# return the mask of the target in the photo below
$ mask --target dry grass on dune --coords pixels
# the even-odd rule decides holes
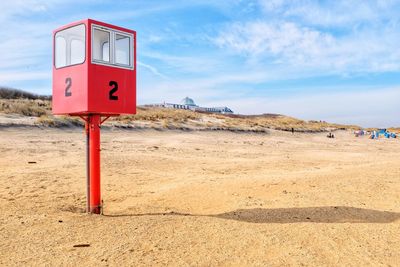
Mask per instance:
[[[138,121],[153,121],[170,120],[174,122],[186,122],[189,120],[199,120],[202,114],[186,110],[180,110],[161,108],[153,107],[155,108],[139,107],[137,109],[137,114],[133,115],[128,115],[122,116],[115,118],[115,120],[122,121],[126,121],[126,122],[135,120]]]
[[[38,100],[36,99],[43,100],[50,100],[51,98],[51,96],[45,95],[39,95],[21,90],[17,89],[0,86],[0,99],[23,99]]]
[[[36,121],[38,125],[53,127],[59,127],[82,126],[83,124],[79,118],[66,116],[53,116],[51,113],[51,101],[47,100],[39,99],[0,99],[0,113],[7,114],[14,114],[31,117],[37,117]]]
[[[261,131],[267,129],[272,129],[290,131],[292,128],[296,131],[313,131],[317,132],[322,131],[326,131],[340,129],[359,129],[359,126],[334,124],[321,121],[306,121],[287,116],[276,114],[250,115],[213,114],[209,113],[195,112],[188,110],[178,110],[162,108],[148,107],[138,107],[137,114],[115,118],[115,120],[124,122],[141,121],[160,121],[164,123],[191,123],[200,126],[225,130],[235,129],[249,131]]]
[[[240,125],[255,129],[265,128],[269,128],[279,130],[290,131],[292,128],[296,131],[326,131],[340,129],[359,129],[360,127],[356,126],[352,126],[327,123],[328,122],[312,121],[306,121],[287,116],[276,114],[264,114],[266,115],[250,116],[225,116],[226,123],[231,126],[235,126]]]
[[[170,128],[171,124],[179,128],[179,126],[186,127],[191,125],[213,129],[222,130],[257,131],[263,132],[267,129],[274,129],[278,130],[291,131],[292,127],[296,131],[310,131],[317,132],[341,129],[359,129],[359,126],[352,126],[332,124],[326,122],[310,121],[306,121],[278,114],[250,115],[232,115],[205,113],[195,112],[188,110],[178,110],[162,108],[148,107],[139,107],[136,115],[123,116],[115,118],[114,120],[128,123],[135,121],[162,122],[165,127]]]
[[[238,131],[266,132],[270,129],[289,131],[293,130],[299,132],[317,132],[330,131],[340,129],[359,129],[359,126],[352,126],[333,124],[325,122],[315,121],[306,121],[278,114],[248,115],[232,115],[216,114],[195,112],[188,110],[181,110],[153,107],[138,107],[136,115],[127,115],[111,118],[105,125],[119,127],[165,128],[172,129],[221,130]],[[45,126],[56,127],[81,126],[83,124],[79,118],[64,116],[53,116],[51,112],[51,101],[40,99],[0,99],[0,113],[9,114],[16,114],[26,116],[37,117],[36,124]]]
[[[51,105],[50,101],[46,100],[42,100],[36,99],[37,100],[23,99],[0,99],[0,113],[11,114],[18,114],[26,116],[30,116],[39,117],[43,115],[49,114],[51,111]]]

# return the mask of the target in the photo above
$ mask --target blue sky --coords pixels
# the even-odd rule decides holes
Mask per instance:
[[[16,0],[0,2],[0,33],[2,37],[0,44],[0,85],[18,88],[42,94],[51,94],[52,30],[67,23],[86,18],[91,18],[137,30],[138,74],[138,103],[179,102],[184,96],[190,96],[201,106],[228,106],[236,112],[245,114],[268,113],[280,113],[300,118],[379,127],[400,126],[400,1],[392,0],[370,1],[341,0],[333,1],[278,0],[186,1],[135,1],[51,0],[47,1],[31,0]]]

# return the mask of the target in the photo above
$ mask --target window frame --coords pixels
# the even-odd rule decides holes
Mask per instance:
[[[98,28],[92,30],[92,37],[91,35],[92,41],[92,46],[91,44],[92,52],[92,64],[93,62],[93,61],[104,64],[110,64],[111,62],[111,47],[112,37],[111,33],[107,30],[102,29]],[[93,52],[93,42],[94,34],[95,30],[96,30],[108,33],[109,50],[108,53],[109,60],[107,61],[98,59],[94,59]],[[104,46],[106,43],[107,42],[103,42],[100,48],[102,54],[104,47]]]
[[[96,24],[92,24],[91,27],[91,63],[94,64],[106,66],[119,68],[131,70],[134,70],[134,34],[126,32],[121,31],[116,29]],[[93,54],[93,38],[95,29],[103,31],[109,32],[110,36],[109,53],[111,54],[109,55],[110,59],[109,62],[99,60],[95,60]],[[115,47],[116,37],[117,33],[119,35],[125,36],[129,38],[129,65],[124,64],[116,63],[116,51]]]
[[[73,66],[81,65],[85,63],[86,62],[87,52],[86,54],[87,34],[86,27],[85,23],[78,23],[80,24],[73,25],[66,28],[60,29],[59,31],[55,32],[53,39],[54,49],[53,64],[56,69],[60,69]],[[66,65],[61,67],[57,67],[56,64],[56,60],[57,50],[56,44],[57,34],[68,29],[80,26],[83,25],[84,27],[84,41],[83,39],[84,45],[84,57],[83,62],[74,64]],[[70,42],[67,42],[70,40],[66,40],[66,49],[67,55],[71,55],[71,46]],[[68,62],[68,58],[66,58],[66,62]],[[69,48],[69,52],[68,50]]]
[[[113,49],[114,61],[113,63],[118,66],[125,67],[129,67],[133,66],[133,35],[128,33],[122,32],[124,33],[119,32],[115,32],[113,38],[114,36],[113,42],[114,40]],[[116,54],[117,52],[116,48],[117,34],[123,36],[124,36],[129,38],[129,46],[128,44],[129,52],[129,65],[127,64],[116,63],[116,59],[117,55]]]

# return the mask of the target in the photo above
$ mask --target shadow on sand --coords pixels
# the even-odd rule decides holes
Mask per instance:
[[[268,209],[257,208],[253,209],[241,209],[224,213],[212,215],[208,215],[181,213],[174,212],[164,213],[127,214],[113,215],[103,215],[109,217],[128,217],[151,216],[182,216],[205,217],[211,217],[223,219],[254,223],[278,223],[282,224],[289,223],[299,223],[303,222],[318,223],[390,223],[400,219],[400,213],[394,212],[374,210],[342,206],[327,206],[325,207],[284,208]]]
[[[212,216],[214,217],[232,220],[242,221],[256,223],[298,223],[302,222],[325,223],[388,223],[393,222],[400,218],[400,213],[391,212],[342,206],[329,206],[327,207],[316,207],[294,208],[260,209],[262,208],[250,209],[242,209]]]

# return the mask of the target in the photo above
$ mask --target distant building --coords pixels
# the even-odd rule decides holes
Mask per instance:
[[[147,105],[145,106],[154,106],[167,108],[180,109],[196,111],[205,112],[215,113],[228,114],[233,114],[233,111],[229,108],[225,106],[223,107],[201,107],[195,104],[194,100],[188,97],[185,97],[181,102],[180,104],[167,103],[165,102],[161,104],[157,104]]]

